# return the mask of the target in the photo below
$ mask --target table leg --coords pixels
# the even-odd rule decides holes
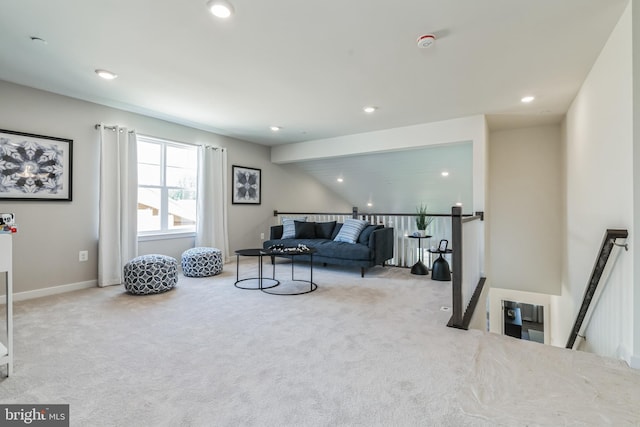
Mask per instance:
[[[240,282],[239,281],[239,259],[240,255],[237,255],[236,270],[236,283]]]

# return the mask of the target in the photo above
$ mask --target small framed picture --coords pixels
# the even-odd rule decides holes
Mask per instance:
[[[446,251],[448,247],[448,240],[444,239],[442,239],[439,244],[439,246],[438,250],[441,252],[446,252]]]
[[[255,204],[259,205],[261,202],[261,170],[253,168],[235,165],[232,165],[232,204]]]
[[[0,200],[37,200],[44,201],[48,200],[67,201],[72,201],[71,185],[72,167],[72,140],[68,139],[32,134],[0,129],[0,177]]]

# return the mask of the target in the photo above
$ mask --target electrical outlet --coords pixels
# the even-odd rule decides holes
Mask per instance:
[[[264,240],[264,233],[260,233],[260,239],[263,240]]]
[[[83,262],[88,261],[88,251],[86,250],[79,252],[79,262]]]

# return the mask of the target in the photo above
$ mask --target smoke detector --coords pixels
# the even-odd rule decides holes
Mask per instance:
[[[417,44],[419,48],[428,48],[432,46],[436,39],[435,35],[431,34],[427,34],[420,36],[417,40]]]

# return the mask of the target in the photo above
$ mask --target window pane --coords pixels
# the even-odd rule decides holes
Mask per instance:
[[[161,210],[161,189],[147,188],[140,187],[138,190],[138,232],[153,231],[157,231],[161,230],[160,210]]]
[[[161,180],[161,167],[158,165],[143,164],[139,163],[138,166],[138,181],[139,185],[153,185],[158,186],[162,185]]]
[[[138,163],[143,163],[160,165],[161,157],[161,145],[157,143],[142,142],[138,140],[137,149]]]
[[[166,172],[166,186],[171,187],[196,188],[196,171],[193,169],[188,169],[172,167],[167,167]]]
[[[186,147],[179,147],[168,145],[167,148],[167,166],[187,168],[193,168],[197,166],[197,152],[194,148]]]
[[[195,226],[196,212],[196,194],[195,190],[176,189],[176,190],[168,190],[169,198],[168,205],[169,213],[168,229],[192,228]]]
[[[198,166],[198,150],[194,146],[138,136],[138,167],[139,199],[138,220],[140,232],[195,231],[197,174]]]

